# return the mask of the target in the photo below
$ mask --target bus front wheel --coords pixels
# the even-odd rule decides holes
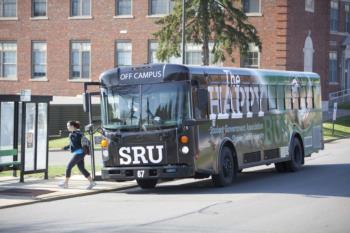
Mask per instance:
[[[296,138],[293,140],[293,144],[290,149],[291,160],[287,162],[286,166],[288,171],[293,172],[297,171],[302,167],[303,161],[303,150],[300,142],[298,138]]]
[[[151,189],[155,188],[156,185],[158,181],[157,179],[138,179],[136,180],[138,185],[143,189]]]
[[[220,154],[219,165],[219,174],[213,174],[212,176],[212,180],[215,186],[218,187],[223,187],[228,185],[232,183],[236,173],[231,149],[230,148],[225,146],[226,147],[223,147]]]

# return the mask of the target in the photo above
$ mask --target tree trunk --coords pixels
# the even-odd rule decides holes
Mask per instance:
[[[209,38],[210,34],[209,27],[210,20],[209,22],[208,1],[206,0],[201,0],[200,3],[200,16],[201,14],[200,20],[200,24],[202,28],[202,38],[203,42],[202,51],[202,65],[209,65]]]

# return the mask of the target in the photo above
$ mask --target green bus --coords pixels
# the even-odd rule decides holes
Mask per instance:
[[[304,163],[304,158],[323,148],[320,76],[315,73],[221,67],[191,66],[171,64],[154,64],[148,65],[115,68],[102,73],[100,77],[102,129],[103,129],[102,156],[104,165],[102,169],[102,179],[119,181],[136,180],[141,188],[154,188],[159,180],[179,178],[212,178],[214,185],[219,187],[231,184],[239,172],[246,168],[274,163],[277,172],[294,172],[300,169]]]

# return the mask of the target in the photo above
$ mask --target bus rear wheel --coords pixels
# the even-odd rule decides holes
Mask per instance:
[[[292,146],[291,145],[290,150],[291,160],[287,162],[286,166],[288,171],[293,172],[297,171],[300,169],[301,169],[303,162],[303,150],[300,142],[298,138],[294,138]]]
[[[138,179],[136,180],[138,185],[143,189],[151,189],[155,188],[155,187],[158,182],[158,180],[156,179]]]
[[[233,157],[231,149],[225,146],[226,147],[223,147],[220,154],[219,165],[219,174],[216,174],[212,175],[212,180],[215,186],[218,187],[223,187],[228,185],[232,183],[236,174]]]

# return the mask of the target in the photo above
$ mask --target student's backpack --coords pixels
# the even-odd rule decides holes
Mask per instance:
[[[90,151],[91,143],[89,139],[85,136],[83,136],[81,140],[81,143],[83,151],[85,155],[90,155]]]

